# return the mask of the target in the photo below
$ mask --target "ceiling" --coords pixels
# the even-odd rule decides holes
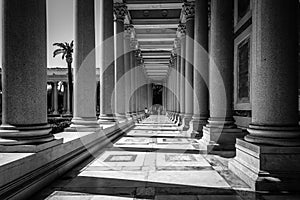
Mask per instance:
[[[163,82],[166,78],[168,76],[169,66],[172,50],[174,46],[174,42],[177,36],[177,29],[182,17],[182,12],[183,0],[123,0],[125,1],[115,0],[115,2],[122,3],[126,3],[129,13],[129,20],[134,27],[137,41],[141,50],[144,63],[145,71],[148,77],[155,82]]]

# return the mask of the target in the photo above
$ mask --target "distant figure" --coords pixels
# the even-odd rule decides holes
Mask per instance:
[[[146,119],[147,118],[149,117],[149,111],[147,107],[145,107],[144,111]]]
[[[158,109],[158,115],[161,115],[161,112],[162,110],[160,106]]]

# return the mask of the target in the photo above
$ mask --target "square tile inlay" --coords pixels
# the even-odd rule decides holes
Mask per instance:
[[[136,160],[137,156],[138,155],[110,155],[103,161],[106,162],[134,162]]]
[[[158,138],[157,141],[158,144],[189,144],[191,143],[188,139],[180,138]]]
[[[198,154],[177,153],[157,153],[156,156],[156,166],[159,167],[199,167],[207,169],[209,168],[210,170],[211,166],[205,159],[202,155]]]
[[[126,143],[144,143],[147,141],[144,139],[136,139],[132,138],[134,139],[129,138],[131,139],[127,139],[123,142]]]
[[[128,144],[126,145],[131,144],[145,144],[143,145],[148,144],[153,140],[149,138],[145,138],[141,137],[139,138],[133,137],[124,137],[120,139],[116,144],[117,145]]]
[[[192,155],[178,155],[166,154],[165,157],[165,161],[168,162],[186,162],[197,161],[197,159]]]

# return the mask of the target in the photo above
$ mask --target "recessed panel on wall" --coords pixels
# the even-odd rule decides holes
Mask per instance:
[[[249,74],[250,54],[250,38],[248,37],[240,43],[237,48],[237,57],[238,55],[237,61],[238,81],[237,79],[238,85],[238,103],[249,103],[250,99],[250,87]]]
[[[235,0],[234,13],[234,18],[235,32],[243,26],[251,17],[252,4],[252,0]]]
[[[234,71],[235,78],[234,83],[234,104],[235,110],[251,110],[251,62],[251,26],[250,26],[241,34],[235,39],[234,46],[234,50],[235,54],[234,59],[234,65],[235,70]]]

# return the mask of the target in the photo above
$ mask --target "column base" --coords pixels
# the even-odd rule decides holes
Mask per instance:
[[[0,139],[0,152],[3,153],[36,153],[45,150],[63,143],[63,139],[61,138],[59,139],[54,139],[50,141],[38,144],[25,144],[11,145],[7,145],[6,140],[4,139]]]
[[[177,111],[175,114],[175,118],[174,122],[177,126],[178,125],[180,120],[179,113]]]
[[[118,122],[119,123],[126,122],[127,120],[127,118],[125,114],[118,114],[120,113],[116,114],[116,119]]]
[[[43,124],[34,126],[19,126],[5,125],[5,124],[0,126],[0,138],[7,140],[7,143],[3,144],[4,145],[8,143],[8,145],[28,144],[48,142],[54,139],[53,135],[48,133],[51,131],[51,127],[47,124]],[[11,140],[11,142],[8,141]]]
[[[128,121],[133,119],[131,113],[129,112],[128,111],[125,115],[125,116],[127,120]]]
[[[185,114],[183,120],[182,119],[183,123],[183,131],[188,131],[190,127],[190,123],[192,119],[192,114]]]
[[[219,127],[215,127],[210,124],[207,124],[207,125],[203,127],[203,136],[201,140],[200,141],[205,149],[209,152],[210,151],[235,150],[235,144],[236,138],[241,138],[245,136],[247,132],[244,132],[240,129],[233,125],[229,126]]]
[[[59,114],[58,111],[54,111],[52,114],[54,115],[58,115]]]
[[[72,117],[72,113],[69,111],[68,111],[62,115],[65,117]]]
[[[137,118],[138,120],[137,115],[134,111],[133,113],[132,111],[131,116],[134,122],[137,122]]]
[[[171,112],[171,121],[174,122],[175,122],[175,112]]]
[[[267,126],[255,125],[251,124],[248,129],[247,129],[250,134],[245,137],[245,140],[252,143],[261,144],[266,144],[282,146],[300,146],[300,129],[298,126],[290,127],[271,127]]]
[[[70,127],[64,130],[67,132],[95,132],[100,131],[101,128],[97,122],[97,118],[95,117],[76,117],[72,119],[72,123]]]
[[[236,156],[233,160],[229,162],[229,169],[234,172],[237,176],[247,183],[253,190],[258,191],[299,191],[300,177],[300,147],[291,147],[273,146],[253,144],[241,139],[237,139],[236,144]]]
[[[36,152],[46,148],[46,147],[55,145],[63,142],[59,140],[55,140],[54,135],[50,134],[51,128],[48,124],[41,124],[43,125],[29,126],[22,126],[0,125],[0,152]]]
[[[182,130],[184,126],[184,120],[183,122],[184,116],[186,114],[183,113],[179,113],[179,123],[178,125]]]
[[[110,125],[118,123],[118,122],[115,115],[113,114],[110,114],[106,115],[100,115],[100,116],[97,123],[101,125],[101,124],[106,125]]]
[[[190,133],[192,138],[196,138],[199,139],[203,137],[203,127],[207,125],[207,118],[195,117],[194,115],[190,123],[190,127],[188,131],[188,133]]]

